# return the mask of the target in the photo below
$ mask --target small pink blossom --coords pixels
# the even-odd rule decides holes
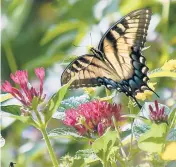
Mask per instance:
[[[158,123],[163,122],[167,122],[168,117],[165,113],[164,111],[165,109],[164,105],[162,108],[159,108],[158,102],[156,99],[154,103],[155,103],[155,108],[151,106],[153,105],[149,105],[150,115],[150,119],[155,122]]]
[[[9,92],[9,93],[13,92],[11,83],[8,81],[6,81],[2,84],[1,89],[5,92]]]
[[[114,116],[116,120],[117,121],[121,120],[120,117],[121,105],[111,104],[105,101],[94,101],[86,103],[80,105],[77,109],[70,109],[66,111],[66,117],[63,124],[74,127],[81,135],[87,135],[91,133],[98,133],[99,136],[101,136],[107,128],[111,126],[113,127],[112,116]]]
[[[10,76],[14,83],[19,85],[20,87],[20,89],[18,89],[12,86],[10,82],[6,81],[1,85],[1,88],[3,92],[6,92],[11,94],[21,102],[24,106],[30,107],[33,99],[35,97],[39,97],[40,100],[43,100],[45,97],[45,95],[43,95],[43,82],[45,74],[44,68],[38,68],[34,70],[37,76],[40,80],[40,91],[37,91],[34,87],[30,86],[29,85],[28,76],[28,72],[25,70],[19,70],[14,73],[16,74],[11,74]]]
[[[42,95],[43,91],[43,81],[45,76],[45,72],[43,67],[38,67],[40,68],[36,68],[35,71],[36,76],[40,79],[40,95]]]

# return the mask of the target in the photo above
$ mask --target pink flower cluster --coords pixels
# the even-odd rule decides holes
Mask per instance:
[[[166,115],[164,111],[165,109],[164,105],[162,108],[159,108],[158,101],[155,100],[154,104],[155,102],[155,109],[150,105],[149,104],[150,115],[150,119],[155,122],[158,123],[163,122],[167,122],[168,116],[169,115]]]
[[[113,116],[115,117],[116,121],[120,121],[120,117],[121,105],[111,104],[105,101],[92,101],[87,103],[82,104],[76,109],[70,109],[66,111],[66,117],[64,121],[64,124],[75,128],[78,132],[79,134],[84,135],[88,135],[92,133],[97,133],[98,131],[98,135],[101,136],[108,127],[113,126],[112,117]]]
[[[6,81],[2,84],[1,89],[4,93],[5,92],[9,93],[17,99],[25,106],[31,106],[32,100],[35,97],[39,97],[41,101],[42,100],[44,99],[46,95],[43,95],[43,81],[45,76],[45,72],[44,68],[40,67],[42,68],[36,68],[35,71],[36,76],[39,78],[40,82],[40,89],[38,92],[34,87],[30,86],[28,79],[28,72],[25,70],[19,70],[14,73],[16,74],[11,74],[10,76],[14,83],[19,85],[20,87],[20,89],[13,87],[9,81]]]

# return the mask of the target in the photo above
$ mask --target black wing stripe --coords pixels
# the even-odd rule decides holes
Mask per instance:
[[[117,46],[116,40],[111,32],[111,30],[109,34],[108,32],[106,39],[107,37],[107,40],[113,45],[111,46],[116,46],[114,47],[113,47],[113,51],[112,51],[114,54],[118,63],[118,67],[119,65],[122,70],[122,68],[121,63],[117,54],[118,51]],[[114,69],[116,70],[115,67]]]

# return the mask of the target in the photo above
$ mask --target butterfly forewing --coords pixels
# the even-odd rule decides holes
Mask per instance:
[[[131,47],[135,48],[136,47],[141,50],[144,46],[145,41],[146,43],[146,37],[149,24],[151,17],[151,10],[147,9],[140,9],[142,10],[137,10],[132,12],[123,18],[111,27],[105,34],[100,41],[98,49],[103,52],[105,57],[111,62],[111,66],[116,69],[116,73],[121,76],[121,80],[127,79],[133,76],[134,72],[134,70],[131,57],[130,58],[130,54],[132,51]]]
[[[115,80],[118,79],[112,72],[112,71],[104,61],[98,57],[94,55],[87,54],[79,57],[71,63],[70,64],[64,71],[61,78],[61,83],[62,85],[67,83],[74,77],[76,78],[74,82],[71,84],[71,88],[88,87],[100,86],[101,85],[98,79],[105,78],[110,78]]]

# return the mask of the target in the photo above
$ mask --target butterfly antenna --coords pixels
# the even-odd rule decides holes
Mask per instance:
[[[87,47],[85,46],[81,46],[73,44],[74,47]]]

